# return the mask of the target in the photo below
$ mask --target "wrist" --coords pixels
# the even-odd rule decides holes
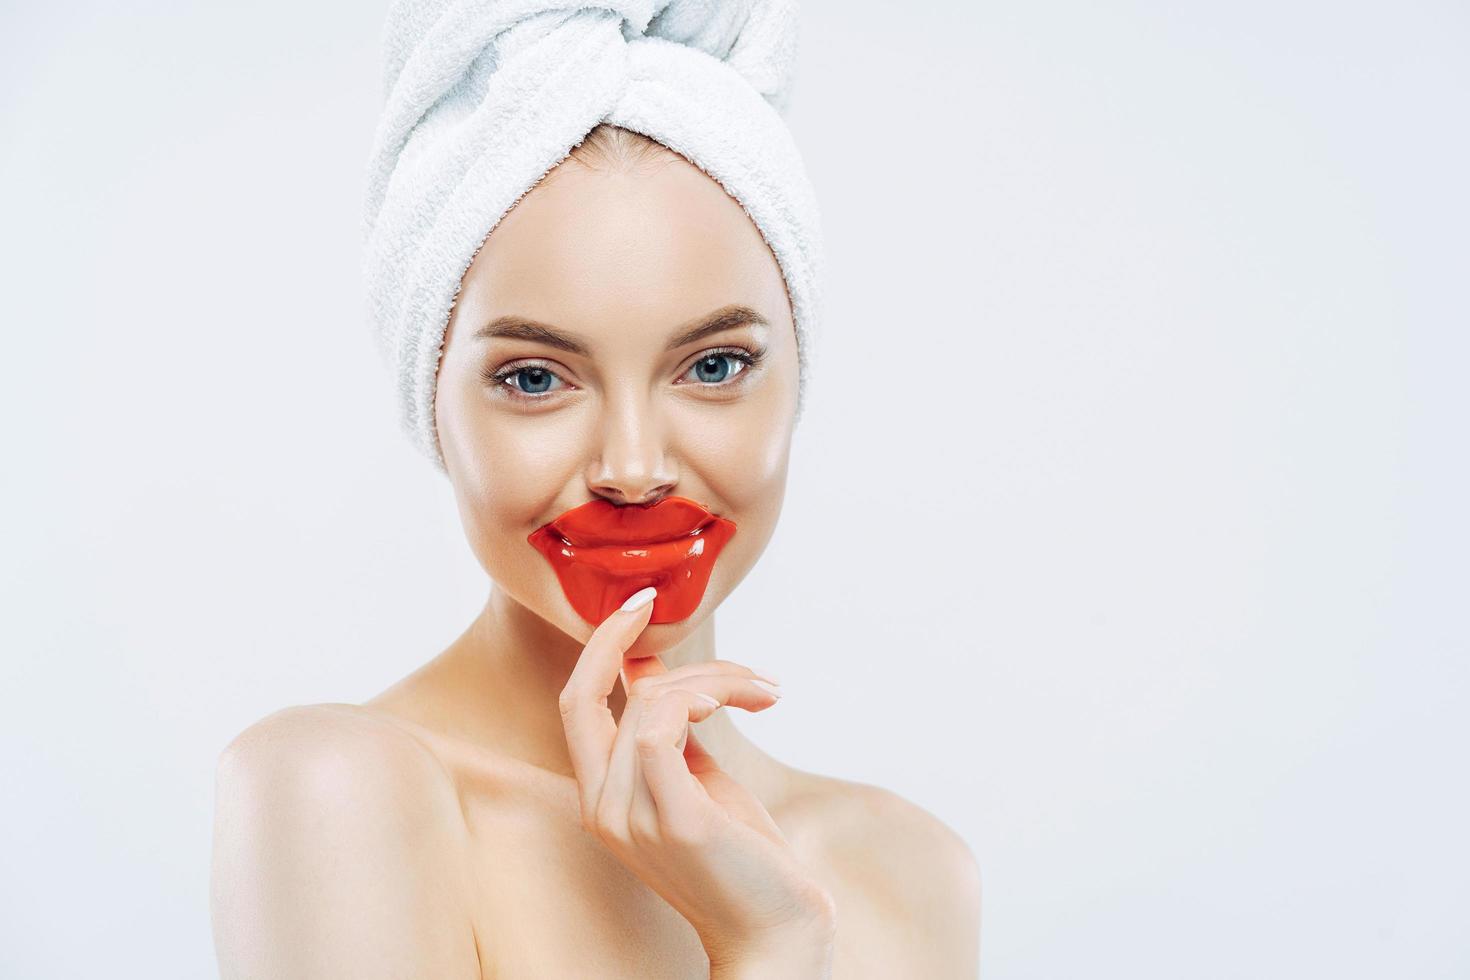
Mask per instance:
[[[829,980],[832,976],[832,958],[830,945],[822,948],[790,949],[753,954],[731,961],[711,964],[710,980]]]
[[[705,947],[710,959],[710,980],[830,980],[835,942],[835,918],[825,917],[776,934],[767,935],[758,941],[732,946],[728,944],[706,943]]]

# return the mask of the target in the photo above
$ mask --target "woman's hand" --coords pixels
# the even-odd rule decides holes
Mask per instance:
[[[624,654],[648,624],[652,609],[652,588],[644,604],[614,612],[595,630],[558,699],[579,790],[582,821],[628,868],[693,924],[710,957],[713,975],[732,974],[759,964],[764,976],[820,977],[829,975],[835,913],[830,896],[804,869],[773,819],[753,794],[720,769],[688,727],[727,704],[755,711],[770,707],[779,697],[752,682],[758,675],[744,666],[718,660],[667,669],[656,655],[624,661]],[[622,670],[627,699],[621,719],[614,722],[606,700]]]

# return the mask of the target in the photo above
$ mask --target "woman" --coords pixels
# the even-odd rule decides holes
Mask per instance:
[[[772,673],[716,658],[713,612],[760,558],[779,516],[800,395],[800,332],[784,268],[743,205],[690,160],[645,136],[603,123],[502,216],[466,269],[446,325],[431,398],[434,447],[453,488],[469,544],[492,582],[485,607],[446,651],[366,703],[292,706],[243,731],[220,757],[211,901],[223,977],[926,977],[975,977],[978,960],[979,875],[965,842],[933,816],[885,789],[795,770],[743,738],[724,709],[771,710],[781,696]]]

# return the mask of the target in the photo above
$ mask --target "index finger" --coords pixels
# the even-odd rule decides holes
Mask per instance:
[[[594,630],[560,695],[559,702],[571,760],[581,793],[584,815],[592,813],[599,798],[617,728],[606,703],[623,662],[623,654],[635,641],[649,621],[656,590],[651,586],[636,593]]]

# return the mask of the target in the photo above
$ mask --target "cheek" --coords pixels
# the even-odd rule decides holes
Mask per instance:
[[[524,540],[576,473],[575,447],[570,444],[571,435],[549,417],[512,417],[486,404],[484,392],[459,390],[443,400],[436,411],[441,443],[467,539],[486,570],[501,579],[497,565],[513,565],[532,553]]]
[[[748,572],[765,548],[773,534],[784,501],[791,442],[790,420],[778,412],[770,417],[743,412],[731,412],[681,439],[682,479],[686,496],[708,491],[716,508],[727,511],[737,523],[737,532],[716,563],[715,574],[726,592]]]
[[[720,502],[753,524],[774,520],[783,498],[790,455],[796,399],[796,375],[793,358],[784,357],[784,351],[773,357],[772,373],[752,396],[744,401],[708,414],[697,432],[686,432],[682,441],[683,455],[689,462],[697,480],[708,483]]]
[[[742,513],[758,505],[773,492],[783,488],[789,453],[790,428],[747,417],[742,413],[732,413],[729,417],[701,427],[682,440],[686,479],[699,486],[708,485],[723,506]]]

